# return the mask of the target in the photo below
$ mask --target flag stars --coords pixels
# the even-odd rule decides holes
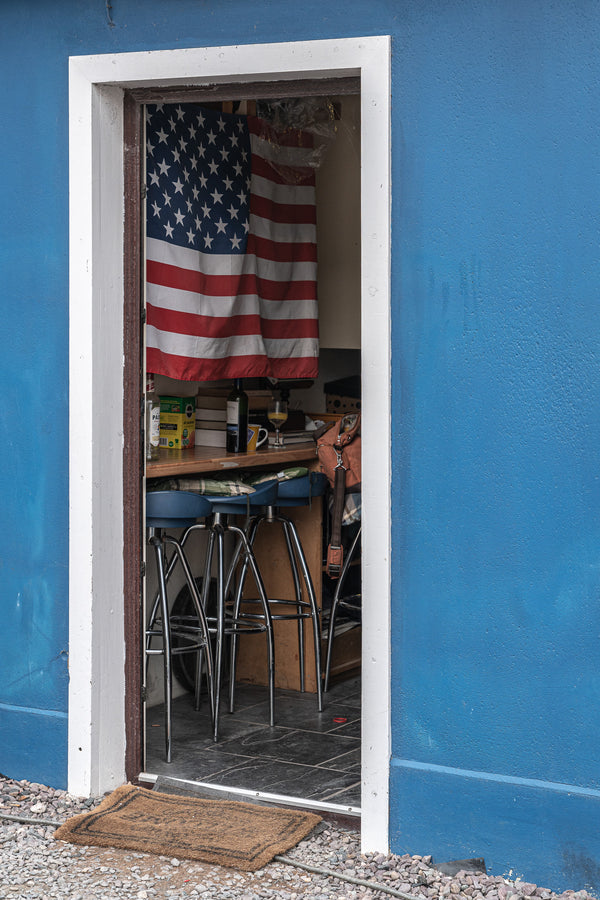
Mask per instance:
[[[167,237],[172,238],[173,234],[173,228],[168,221],[164,226],[166,234]]]
[[[163,157],[163,160],[159,165],[158,167],[162,175],[167,175],[170,167],[171,166],[167,164],[165,159]]]
[[[157,133],[157,137],[159,138],[159,143],[167,143],[167,133],[161,128]]]
[[[209,235],[208,234],[204,236],[205,249],[211,249],[212,243],[214,239]]]
[[[212,160],[209,164],[210,174],[217,174],[218,170],[218,163]]]
[[[156,200],[152,205],[153,212],[154,216],[160,216],[160,208],[156,202]]]
[[[177,225],[183,225],[185,215],[186,214],[182,213],[181,209],[179,209],[174,213]]]
[[[206,203],[201,207],[203,214],[204,218],[210,218],[210,214],[211,210],[207,205]]]
[[[215,144],[216,140],[216,134],[211,130],[207,135],[208,140],[209,144]]]
[[[164,202],[165,206],[170,206],[171,200],[171,198],[167,192],[165,191],[163,194]]]
[[[151,186],[152,185],[158,185],[159,183],[159,175],[158,173],[155,169],[154,172],[148,172],[150,181]]]
[[[226,232],[226,224],[220,217],[219,222],[215,223],[217,228],[217,234],[221,233],[225,234]]]
[[[188,244],[193,244],[195,239],[195,235],[194,234],[191,229],[187,232]]]
[[[232,245],[232,249],[237,250],[241,249],[240,248],[241,242],[241,238],[239,238],[235,233],[230,239]]]
[[[174,187],[175,189],[175,193],[183,193],[183,183],[178,177],[177,180],[173,182]]]
[[[231,205],[230,206],[228,210],[231,219],[237,219],[238,214],[239,210]]]
[[[217,203],[221,203],[223,194],[218,192],[216,189],[209,195],[213,198],[213,202],[216,206]]]

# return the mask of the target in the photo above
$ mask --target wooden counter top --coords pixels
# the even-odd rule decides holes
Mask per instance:
[[[223,449],[199,445],[189,449],[179,450],[171,450],[161,449],[159,460],[146,463],[146,478],[164,477],[243,470],[254,468],[272,468],[276,470],[296,464],[314,462],[316,458],[316,447],[314,441],[291,445],[281,450],[261,449],[253,453],[242,453],[238,454],[228,453]]]

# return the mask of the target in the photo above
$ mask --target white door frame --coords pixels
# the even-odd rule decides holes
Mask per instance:
[[[390,735],[390,151],[390,38],[379,37],[201,48],[71,57],[69,61],[70,247],[69,672],[68,788],[77,795],[99,794],[123,782],[125,754],[124,694],[123,471],[123,261],[124,257],[123,94],[125,89],[361,76],[362,396],[363,451],[362,536],[364,613],[362,631],[362,850],[388,850],[388,822]]]

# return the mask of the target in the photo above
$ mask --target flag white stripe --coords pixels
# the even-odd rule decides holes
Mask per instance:
[[[251,150],[252,154],[260,157],[272,163],[276,166],[278,164],[290,167],[310,167],[314,156],[314,150],[311,148],[302,148],[290,146],[279,145],[270,140],[251,133],[250,138]]]
[[[312,224],[280,223],[251,214],[250,217],[250,231],[257,236],[271,240],[275,242],[304,244],[316,244],[317,240],[316,229],[316,225]]]
[[[314,319],[318,318],[318,306],[316,300],[292,300],[283,302],[260,299],[255,294],[232,297],[215,297],[149,283],[147,287],[147,301],[156,308],[210,317],[225,317],[260,314],[263,319],[274,320]]]
[[[280,184],[258,175],[252,174],[251,178],[252,194],[268,198],[279,204],[296,205],[314,205],[315,201],[315,188],[312,186],[298,186],[286,184]]]
[[[209,357],[221,359],[231,355],[242,356],[267,355],[274,358],[283,358],[313,356],[318,352],[318,342],[313,338],[264,340],[258,335],[232,336],[228,338],[208,338],[161,331],[153,326],[147,326],[147,347],[158,348],[163,352],[173,355],[196,358],[205,358]]]
[[[260,276],[273,281],[284,282],[293,280],[316,281],[317,273],[317,263],[312,261],[295,263],[272,261],[252,254],[214,255],[172,244],[152,238],[147,238],[147,256],[149,260],[196,272],[200,271],[209,276],[233,276],[256,273],[257,261],[260,265]],[[257,236],[272,239],[272,234],[265,233]]]

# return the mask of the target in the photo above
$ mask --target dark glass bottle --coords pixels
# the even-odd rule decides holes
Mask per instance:
[[[242,387],[242,379],[235,379],[233,389],[229,395],[227,401],[226,451],[235,453],[246,452],[247,446],[248,422],[248,398]]]

